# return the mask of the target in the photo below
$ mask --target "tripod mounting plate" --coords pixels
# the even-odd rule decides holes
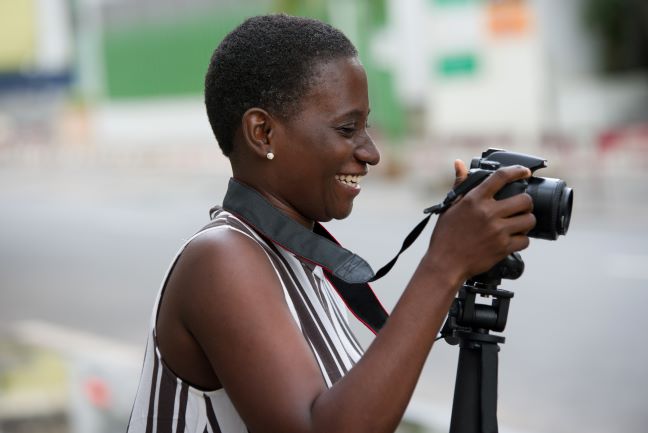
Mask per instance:
[[[473,284],[474,282],[469,281],[463,287],[468,293],[472,293],[487,297],[510,299],[514,296],[513,292],[495,288],[486,287],[482,287],[478,284]]]
[[[505,341],[505,337],[500,335],[495,335],[483,333],[473,332],[462,330],[458,330],[455,334],[460,342],[460,347],[467,346],[471,348],[477,347],[483,344],[503,344]]]

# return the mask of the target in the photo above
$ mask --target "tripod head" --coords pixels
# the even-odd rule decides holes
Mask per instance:
[[[468,283],[478,284],[487,287],[497,288],[497,286],[501,284],[501,279],[509,279],[513,280],[519,278],[522,274],[524,270],[524,263],[519,253],[514,252],[499,262],[487,272],[478,275],[469,280]]]
[[[451,307],[446,321],[440,333],[448,343],[452,345],[459,344],[462,336],[481,334],[485,338],[489,331],[502,332],[506,325],[510,300],[514,296],[513,292],[498,289],[502,279],[518,279],[524,271],[524,263],[519,253],[514,252],[498,263],[491,269],[468,280],[461,288]],[[484,297],[492,297],[491,305],[476,303],[477,295]],[[497,336],[488,336],[488,339],[503,343],[505,337]]]

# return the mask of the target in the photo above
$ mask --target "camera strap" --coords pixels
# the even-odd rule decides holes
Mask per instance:
[[[394,258],[375,273],[367,262],[359,256],[344,248],[330,235],[322,225],[316,222],[312,231],[301,225],[276,208],[257,191],[234,179],[230,179],[227,192],[223,201],[222,208],[244,221],[265,238],[309,262],[321,266],[326,276],[353,312],[371,329],[376,331],[382,327],[388,315],[376,297],[368,283],[375,281],[387,274],[393,267],[401,254],[412,245],[426,226],[431,216],[445,211],[452,203],[458,195],[453,189],[443,202],[424,210],[427,215],[405,238],[399,251]]]
[[[399,256],[412,245],[426,226],[432,215],[442,213],[451,205],[458,195],[455,189],[450,191],[443,202],[423,210],[427,215],[405,238],[400,249],[394,258],[375,273],[367,262],[359,256],[344,248],[318,223],[310,230],[296,222],[276,208],[255,190],[234,179],[230,179],[227,192],[222,207],[243,219],[260,233],[284,248],[311,262],[319,265],[339,279],[349,284],[362,284],[375,281],[387,274],[394,266]]]
[[[423,212],[428,215],[420,222],[413,229],[405,238],[400,249],[394,258],[376,272],[375,275],[367,282],[372,282],[377,280],[387,274],[393,267],[402,253],[410,247],[422,232],[428,223],[432,215],[443,213],[451,206],[458,197],[466,192],[474,186],[473,182],[469,185],[463,185],[471,179],[467,180],[454,189],[450,190],[442,202],[433,206],[426,208]],[[477,183],[483,181],[484,177],[480,179],[475,179]]]

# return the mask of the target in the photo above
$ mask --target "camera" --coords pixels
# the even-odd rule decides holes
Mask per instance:
[[[571,217],[573,198],[572,188],[567,187],[566,182],[560,179],[537,177],[532,175],[530,178],[509,183],[496,194],[494,198],[498,200],[513,196],[525,192],[531,196],[533,203],[533,213],[536,218],[536,226],[528,233],[529,237],[551,240],[556,240],[559,235],[565,235],[569,227]],[[533,174],[538,169],[547,167],[547,160],[531,155],[490,148],[482,153],[481,157],[472,158],[467,179],[454,190],[457,195],[464,194],[479,184],[499,168],[507,166],[520,165],[529,168]]]

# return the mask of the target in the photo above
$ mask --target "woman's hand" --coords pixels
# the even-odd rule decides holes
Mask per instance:
[[[438,220],[424,262],[444,271],[460,281],[486,271],[510,253],[524,249],[529,245],[529,239],[526,235],[535,225],[532,198],[527,194],[519,194],[503,200],[495,200],[494,195],[507,184],[530,176],[531,172],[526,167],[512,166],[497,170],[482,183],[457,200]],[[455,186],[465,180],[468,172],[462,160],[456,160],[454,164],[456,177]]]

